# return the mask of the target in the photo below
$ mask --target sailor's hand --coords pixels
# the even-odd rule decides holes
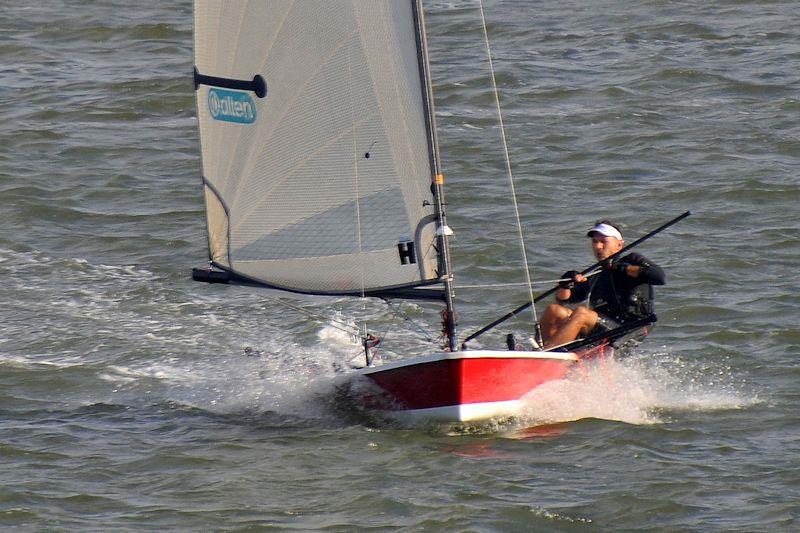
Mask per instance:
[[[627,276],[634,278],[638,278],[642,270],[643,266],[618,261],[616,262],[610,262],[604,265],[605,269],[620,273]]]
[[[571,270],[564,273],[561,277],[562,281],[559,284],[559,288],[564,289],[572,289],[576,283],[582,283],[588,280],[584,276],[575,270]]]
[[[604,269],[609,270],[613,272],[617,272],[621,274],[628,274],[628,269],[631,265],[628,263],[619,261],[609,260],[604,263],[603,266]]]

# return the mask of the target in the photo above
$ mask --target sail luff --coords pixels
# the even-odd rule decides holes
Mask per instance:
[[[458,347],[456,333],[452,269],[450,259],[449,239],[444,196],[444,180],[439,153],[433,94],[424,17],[424,9],[421,0],[412,0],[417,34],[420,65],[421,82],[423,87],[424,106],[426,110],[427,128],[432,171],[432,181],[435,200],[435,210],[437,218],[437,225],[439,268],[439,273],[445,288],[445,294],[446,312],[444,316],[444,325],[450,351],[456,351]]]

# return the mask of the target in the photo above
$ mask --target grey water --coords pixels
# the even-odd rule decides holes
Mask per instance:
[[[342,404],[334,392],[334,364],[344,364],[358,353],[332,321],[317,322],[258,290],[194,283],[188,272],[207,260],[193,89],[191,2],[54,1],[3,0],[0,17],[0,529],[27,531],[255,530],[540,531],[796,531],[800,520],[800,285],[796,279],[800,256],[800,31],[796,2],[778,0],[582,2],[486,1],[486,14],[526,246],[534,280],[549,280],[592,263],[584,232],[599,217],[619,220],[629,241],[690,208],[694,215],[638,248],[667,269],[669,283],[658,291],[659,324],[634,354],[535,391],[518,420],[476,427],[401,427],[370,419]],[[467,334],[525,301],[524,278],[477,1],[425,3],[453,247],[460,332]],[[366,320],[384,337],[383,357],[430,347],[424,336],[380,301],[294,301],[306,312]],[[403,304],[400,309],[434,337],[438,335],[437,306]],[[529,331],[530,314],[479,339],[475,346],[500,346],[505,333]]]

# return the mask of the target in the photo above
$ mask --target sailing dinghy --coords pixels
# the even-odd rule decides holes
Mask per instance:
[[[617,339],[651,324],[656,318],[550,351],[468,350],[458,346],[448,228],[421,0],[248,1],[196,0],[194,6],[195,89],[201,146],[210,267],[192,271],[194,279],[214,283],[236,283],[302,294],[440,301],[443,305],[443,345],[432,352],[347,373],[342,382],[365,409],[401,418],[464,422],[511,416],[519,410],[521,398],[542,383],[563,378],[581,359],[609,356]],[[372,340],[365,339],[364,346],[369,360]]]

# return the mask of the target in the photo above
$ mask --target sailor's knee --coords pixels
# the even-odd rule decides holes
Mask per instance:
[[[560,305],[555,303],[550,303],[545,310],[545,316],[552,317],[559,320],[563,320],[564,318],[569,317],[572,312],[569,308]]]
[[[561,306],[555,303],[551,303],[545,308],[545,313],[549,313],[552,314],[556,313],[561,309],[563,309],[563,306]]]
[[[594,311],[584,306],[578,306],[573,312],[573,316],[575,320],[579,320],[583,322],[591,322],[596,321],[597,317],[597,313]]]

